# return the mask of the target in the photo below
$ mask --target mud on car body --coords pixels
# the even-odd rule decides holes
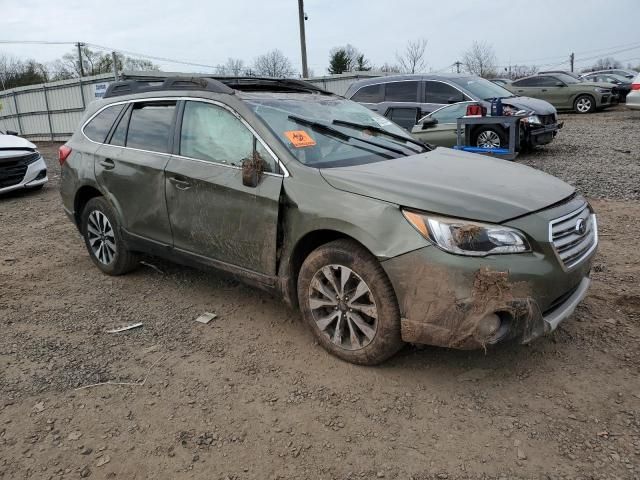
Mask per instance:
[[[298,307],[320,344],[334,354],[353,363],[376,364],[390,357],[407,341],[459,348],[476,348],[508,340],[527,342],[555,328],[587,293],[591,261],[597,246],[597,225],[592,209],[567,183],[528,167],[442,148],[430,149],[389,120],[364,107],[300,81],[250,78],[204,79],[170,78],[147,82],[130,80],[112,85],[103,99],[91,105],[78,131],[61,150],[61,193],[65,211],[82,233],[92,262],[106,274],[122,275],[136,266],[139,252],[155,254],[186,264],[220,268],[260,287],[279,292],[290,305]]]

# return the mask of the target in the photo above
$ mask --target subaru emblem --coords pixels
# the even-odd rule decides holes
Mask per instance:
[[[586,223],[584,219],[578,219],[575,226],[575,232],[579,235],[581,236],[585,234],[586,230]]]

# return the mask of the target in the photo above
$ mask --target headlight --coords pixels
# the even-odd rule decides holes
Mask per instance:
[[[536,115],[531,115],[525,118],[525,119],[528,123],[533,124],[541,124],[540,118]]]
[[[432,216],[409,210],[402,210],[404,216],[423,236],[445,251],[456,254],[472,256],[485,256],[493,254],[522,253],[532,251],[529,244],[522,232],[508,227],[443,217]]]
[[[611,91],[611,89],[606,88],[596,87],[595,90],[596,92],[604,94],[605,93],[610,93]]]

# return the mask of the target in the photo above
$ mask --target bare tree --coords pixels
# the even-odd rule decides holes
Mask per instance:
[[[537,66],[518,65],[510,66],[510,72],[508,75],[510,79],[514,80],[536,74],[538,70]]]
[[[243,60],[229,57],[224,65],[220,65],[217,67],[219,72],[221,75],[236,76],[241,76],[245,71],[245,65]]]
[[[424,59],[425,52],[427,44],[427,39],[422,38],[414,41],[408,41],[404,51],[400,54],[396,53],[396,58],[399,65],[398,65],[401,70],[406,73],[417,73],[423,71],[426,65]]]
[[[384,63],[379,69],[379,71],[387,73],[401,73],[401,69],[399,65],[395,64]]]
[[[622,68],[622,63],[617,60],[611,57],[605,57],[597,60],[592,67],[592,71],[599,70],[603,70],[617,68]]]
[[[467,72],[486,78],[496,76],[496,57],[492,46],[485,42],[480,42],[474,41],[472,47],[464,53],[463,60]]]
[[[253,68],[258,75],[262,75],[270,77],[286,77],[295,75],[295,71],[289,59],[278,49],[274,49],[264,54],[259,56],[255,59]]]

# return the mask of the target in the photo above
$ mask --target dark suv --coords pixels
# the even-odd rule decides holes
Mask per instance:
[[[291,304],[298,307],[322,346],[351,363],[373,364],[390,357],[407,341],[459,348],[481,348],[506,340],[526,342],[556,328],[587,293],[591,263],[597,244],[596,218],[589,204],[566,183],[529,167],[443,148],[431,150],[392,122],[364,107],[299,80],[170,78],[159,80],[114,82],[103,99],[91,104],[79,129],[60,150],[61,194],[66,213],[79,228],[93,263],[107,274],[120,275],[136,267],[139,253],[149,253],[187,264],[220,268],[259,286],[279,293]]]

